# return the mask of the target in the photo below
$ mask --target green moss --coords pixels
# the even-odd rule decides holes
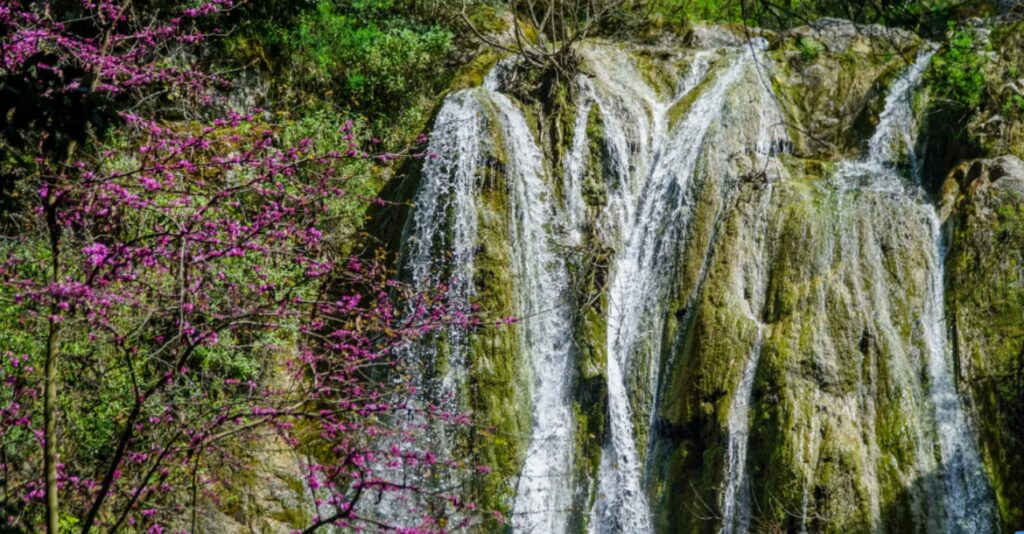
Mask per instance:
[[[520,357],[516,327],[499,327],[486,329],[472,336],[470,347],[471,407],[482,429],[473,437],[471,447],[480,464],[490,466],[493,472],[481,481],[478,491],[480,505],[500,510],[509,507],[512,491],[509,482],[516,475],[524,453],[530,424],[530,413],[525,364]],[[477,290],[475,301],[496,318],[515,315],[510,268],[510,256],[507,217],[507,202],[501,178],[494,177],[496,189],[486,190],[481,198],[478,228],[479,246],[474,262],[474,279]]]
[[[979,142],[984,145],[990,154],[1011,154],[1024,159],[1024,99],[1015,88],[1019,86],[1018,80],[1024,75],[1024,21],[1019,21],[998,24],[993,28],[990,39],[991,45],[997,56],[996,60],[986,64],[985,81],[991,97],[986,106],[986,112],[981,114],[973,123],[971,128],[979,138]],[[989,123],[989,119],[995,116],[1002,118],[997,131],[991,131],[996,126]]]
[[[499,34],[507,31],[509,25],[504,17],[505,13],[499,11],[496,7],[483,3],[474,2],[467,4],[467,17],[476,29],[485,34]]]
[[[680,66],[674,63],[670,54],[656,52],[648,48],[631,48],[629,52],[634,61],[634,65],[648,86],[654,88],[661,98],[669,99],[676,93],[678,80],[676,73],[680,71]]]
[[[607,201],[607,183],[604,177],[604,162],[608,160],[607,148],[603,142],[604,136],[604,128],[601,117],[600,107],[595,103],[591,108],[587,123],[588,153],[587,167],[583,177],[582,194],[585,203],[592,208],[596,209],[605,205]]]
[[[963,388],[970,392],[978,417],[983,456],[993,483],[1004,525],[1024,524],[1024,483],[1019,476],[1024,470],[1024,392],[1019,380],[1024,374],[1024,276],[1021,269],[1024,259],[1024,199],[1017,193],[996,190],[982,183],[987,177],[983,166],[960,174],[960,195],[956,197],[952,243],[946,263],[949,282],[947,296],[948,315],[953,327],[958,367],[964,379]]]
[[[269,514],[269,518],[282,523],[287,526],[296,529],[301,529],[308,526],[310,522],[308,513],[303,509],[288,509],[278,512]]]
[[[769,52],[777,68],[773,70],[772,86],[781,108],[796,155],[817,159],[832,159],[855,154],[872,132],[883,103],[885,91],[891,79],[905,69],[914,56],[916,42],[879,43],[859,36],[844,50],[833,50],[817,36],[797,32],[779,41]]]
[[[800,53],[800,56],[803,61],[810,61],[816,58],[825,51],[824,45],[812,37],[802,36],[797,39],[796,43],[796,47]]]
[[[575,121],[577,114],[577,99],[579,95],[574,95],[572,90],[565,84],[557,84],[551,91],[550,101],[547,106],[546,125],[550,155],[546,160],[547,175],[550,179],[549,187],[554,193],[558,204],[565,205],[566,192],[562,189],[567,181],[557,178],[564,175],[563,167],[567,154],[571,152],[575,134]]]
[[[694,103],[708,87],[711,87],[719,75],[719,71],[722,66],[721,58],[717,58],[709,68],[709,74],[702,79],[701,82],[682,98],[677,101],[669,110],[667,116],[667,125],[670,130],[675,127],[691,108]]]
[[[652,461],[656,472],[651,490],[656,523],[673,532],[704,532],[714,524],[703,517],[713,513],[718,504],[722,481],[728,416],[743,367],[752,354],[758,333],[757,323],[744,312],[746,296],[735,282],[735,276],[750,259],[748,223],[740,211],[724,210],[728,205],[712,180],[703,186],[695,213],[690,247],[681,262],[674,297],[666,323],[666,347],[663,395],[657,413],[661,434],[655,444]],[[691,310],[687,309],[689,297],[698,281],[712,238],[718,242],[711,256],[702,290]],[[748,202],[760,193],[750,190],[741,193],[737,204]]]
[[[602,446],[606,438],[607,388],[607,305],[606,288],[613,251],[603,247],[592,225],[588,224],[583,233],[583,244],[571,255],[568,263],[574,311],[573,328],[578,363],[573,375],[574,449],[573,475],[578,487],[591,488],[596,479],[601,457]],[[572,529],[579,532],[585,532],[594,495],[591,491],[576,492],[573,501],[573,511],[570,517]],[[588,169],[588,174],[593,174],[594,169]]]
[[[455,90],[472,88],[481,86],[487,73],[493,68],[500,58],[497,53],[489,48],[485,48],[482,52],[478,54],[467,64],[462,67],[455,75],[449,90],[453,91]]]

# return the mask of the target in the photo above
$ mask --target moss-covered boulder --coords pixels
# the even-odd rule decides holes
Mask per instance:
[[[948,314],[959,364],[963,390],[969,395],[977,419],[987,467],[994,484],[1004,525],[1024,525],[1024,354],[1024,162],[1010,155],[995,159],[967,162],[954,169],[945,182],[943,190],[943,209],[948,213],[951,245],[947,259],[948,293]]]

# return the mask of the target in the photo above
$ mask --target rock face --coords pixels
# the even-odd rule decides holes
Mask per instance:
[[[314,500],[305,482],[306,460],[296,453],[281,439],[272,432],[247,436],[247,448],[239,453],[238,461],[245,466],[209,466],[211,472],[216,474],[217,479],[212,487],[215,497],[201,491],[198,497],[200,505],[195,517],[184,515],[168,529],[174,531],[219,534],[268,533],[288,532],[302,529],[309,525],[316,512]]]
[[[516,79],[515,62],[506,60],[478,87],[454,92],[439,115],[430,148],[437,158],[424,167],[400,254],[404,272],[451,276],[464,304],[522,318],[515,326],[451,335],[421,355],[427,367],[494,431],[451,440],[452,452],[493,464],[497,477],[476,488],[473,497],[511,512],[513,532],[993,532],[1021,521],[1024,429],[1024,168],[1016,158],[979,161],[960,167],[947,178],[939,208],[921,185],[918,132],[922,74],[929,64],[930,47],[907,33],[826,20],[817,26],[747,43],[730,31],[707,29],[690,40],[697,48],[583,43],[578,50],[584,74],[542,100],[516,98],[507,80]]]
[[[778,67],[772,80],[776,96],[780,101],[794,144],[794,152],[803,157],[829,159],[857,154],[862,142],[869,136],[880,111],[881,98],[892,79],[913,59],[914,51],[922,44],[915,36],[902,30],[876,26],[858,26],[846,21],[825,19],[812,26],[800,27],[783,34],[771,53]]]
[[[954,342],[965,389],[969,394],[979,427],[985,458],[999,497],[999,506],[1007,525],[1018,525],[1024,522],[1024,482],[1020,479],[1024,468],[1024,162],[1012,155],[964,163],[950,173],[943,187],[943,210],[948,213],[952,244],[948,258],[948,305]]]

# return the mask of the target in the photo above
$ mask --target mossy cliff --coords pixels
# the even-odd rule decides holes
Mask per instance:
[[[1007,525],[1024,524],[1024,481],[1020,478],[1024,468],[1024,163],[1012,155],[995,159],[967,162],[954,169],[945,181],[942,193],[944,211],[948,213],[951,245],[947,259],[948,292],[947,297],[948,313],[964,391],[968,393],[975,411],[987,464],[999,499],[1000,510]]]
[[[526,364],[520,353],[515,326],[489,326],[471,336],[468,367],[470,381],[469,408],[477,418],[475,422],[482,430],[470,446],[475,450],[481,465],[491,466],[494,470],[480,489],[481,505],[502,508],[508,505],[510,489],[505,482],[517,474],[530,428]],[[478,221],[479,243],[474,260],[474,285],[477,291],[474,300],[487,314],[488,323],[497,324],[499,318],[516,316],[513,284],[508,266],[510,261],[507,186],[503,172],[502,150],[497,150],[487,158],[488,164],[480,174],[481,192],[478,201]]]
[[[881,110],[880,99],[892,78],[912,61],[921,40],[909,32],[880,26],[855,26],[843,21],[825,19],[812,26],[801,27],[782,33],[772,46],[770,55],[778,68],[770,81],[783,111],[795,154],[818,159],[826,159],[854,155],[871,132]]]
[[[925,482],[921,490],[908,490],[931,475],[932,462],[925,451],[933,438],[928,431],[920,329],[913,324],[924,308],[924,271],[931,238],[925,217],[908,205],[881,198],[857,198],[858,209],[849,208],[855,193],[833,196],[797,179],[767,189],[744,191],[721,236],[690,334],[678,351],[679,365],[661,412],[667,426],[666,439],[678,444],[669,475],[685,492],[665,498],[665,531],[703,532],[715,529],[696,508],[703,501],[707,514],[717,509],[722,476],[726,422],[743,365],[753,354],[759,321],[764,324],[753,394],[748,465],[753,501],[758,504],[751,521],[769,530],[809,529],[832,532],[863,531],[886,527],[898,531],[923,522],[927,510],[916,509],[933,498]],[[753,302],[760,286],[765,293],[761,304]],[[807,509],[816,511],[808,522]]]

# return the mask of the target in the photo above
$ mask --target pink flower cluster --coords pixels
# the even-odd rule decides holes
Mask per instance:
[[[158,84],[198,93],[211,84],[222,82],[217,77],[165,61],[178,46],[200,43],[210,36],[195,28],[194,19],[207,17],[233,7],[233,0],[211,0],[194,7],[184,9],[180,15],[155,24],[138,23],[130,17],[128,2],[115,2],[111,0],[82,1],[84,16],[73,24],[52,20],[49,2],[26,2],[11,0],[0,6],[0,34],[5,35],[0,52],[0,71],[15,73],[31,69],[47,70],[59,74],[69,67],[76,67],[90,74],[89,78],[71,79],[63,90],[70,91],[85,89],[116,93]],[[94,36],[84,36],[72,27],[82,24],[83,20],[91,22],[98,33]]]

